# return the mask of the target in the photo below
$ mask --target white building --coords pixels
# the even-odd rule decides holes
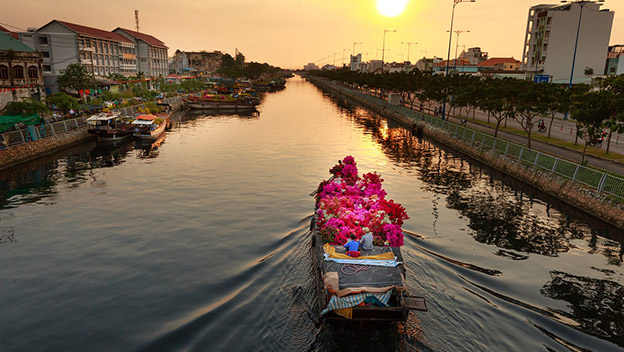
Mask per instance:
[[[573,2],[559,5],[539,5],[531,7],[529,11],[522,62],[523,68],[530,74],[542,74],[552,76],[552,83],[566,83],[570,81],[576,36],[581,8],[581,4]],[[579,38],[573,76],[573,82],[577,83],[586,81],[590,79],[583,74],[586,67],[594,68],[594,72],[603,72],[608,48],[614,15],[613,11],[599,9],[603,5],[599,3],[586,3],[583,8]]]
[[[359,55],[351,55],[350,58],[350,70],[353,71],[360,71],[360,66],[362,62],[362,54],[357,54]]]
[[[480,47],[473,47],[475,48],[470,48],[466,51],[462,51],[462,52],[459,56],[460,60],[462,58],[468,61],[471,65],[475,66],[487,60],[488,60],[488,53],[486,52],[482,52]]]
[[[38,29],[32,29],[27,32],[19,33],[20,40],[25,44],[41,53],[43,61],[43,72],[45,85],[52,93],[58,90],[56,79],[60,72],[70,64],[80,62],[88,71],[92,71],[95,76],[105,77],[115,73],[129,76],[137,74],[137,64],[134,43],[120,34],[63,21],[54,20]]]
[[[314,63],[309,63],[303,67],[304,71],[307,71],[318,70],[318,66]]]
[[[167,52],[168,48],[162,41],[148,34],[138,32],[119,27],[112,31],[121,35],[132,41],[136,46],[136,52],[138,59],[138,71],[143,72],[146,76],[155,77],[168,75],[169,71],[168,64],[168,56]]]

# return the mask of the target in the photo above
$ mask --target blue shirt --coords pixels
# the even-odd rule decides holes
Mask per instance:
[[[354,240],[351,240],[351,241],[345,244],[344,246],[347,250],[348,251],[358,251],[359,246],[359,242]]]

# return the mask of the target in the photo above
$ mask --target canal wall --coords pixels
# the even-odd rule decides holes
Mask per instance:
[[[389,118],[413,130],[422,131],[423,135],[433,139],[471,158],[551,196],[570,206],[620,229],[624,229],[624,210],[621,203],[614,202],[598,192],[584,187],[578,183],[566,179],[528,165],[522,158],[516,159],[498,153],[496,148],[484,148],[482,144],[468,143],[464,140],[458,138],[447,131],[436,127],[420,119],[398,113],[372,101],[361,97],[337,86],[321,79],[307,77],[308,80],[321,88],[338,96],[347,98],[372,111]],[[535,158],[536,162],[539,155]]]
[[[94,137],[87,133],[86,127],[82,127],[61,134],[57,134],[31,142],[24,143],[9,147],[0,151],[0,169],[4,169],[22,163],[27,162],[83,142],[88,139]]]
[[[0,170],[8,168],[18,164],[27,162],[89,140],[93,140],[95,138],[87,132],[86,118],[81,117],[80,118],[48,124],[33,127],[32,131],[23,129],[24,130],[13,131],[2,134],[2,139],[7,145],[4,149],[0,149]],[[171,104],[174,110],[180,109],[183,105],[182,97],[177,96],[165,99],[164,102]],[[119,110],[123,115],[130,115],[136,113],[139,108],[144,108],[144,103]],[[34,134],[36,138],[29,137],[28,133]]]

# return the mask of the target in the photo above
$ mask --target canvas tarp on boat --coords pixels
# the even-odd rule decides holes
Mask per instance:
[[[401,291],[405,290],[404,275],[402,266],[383,266],[367,265],[365,270],[355,272],[349,268],[349,264],[341,263],[325,260],[323,262],[324,282],[325,288],[339,297],[343,297],[347,295],[359,293],[382,293],[394,289]],[[390,248],[384,247],[375,247],[374,251],[362,251],[367,256],[378,256],[384,258],[390,254],[394,259],[394,253]]]

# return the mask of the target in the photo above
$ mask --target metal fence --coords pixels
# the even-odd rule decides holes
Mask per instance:
[[[79,117],[77,118],[52,123],[35,126],[27,126],[21,129],[7,132],[1,134],[2,140],[0,140],[0,148],[7,147],[38,140],[44,138],[78,129],[78,128],[86,126],[86,117]]]
[[[598,191],[624,200],[624,179],[572,162],[552,156],[500,138],[496,138],[492,135],[435,117],[403,106],[391,104],[384,100],[329,82],[334,88],[346,91],[363,99],[397,113],[411,117],[418,120],[426,122],[433,126],[447,131],[456,138],[472,145],[495,152],[513,158],[531,166],[582,184]]]

